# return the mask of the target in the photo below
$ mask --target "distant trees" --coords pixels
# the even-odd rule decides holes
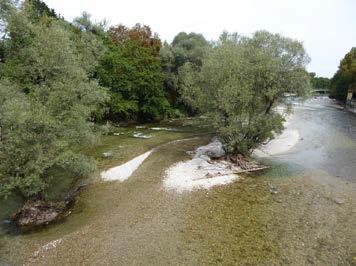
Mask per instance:
[[[164,83],[165,89],[168,94],[168,98],[171,104],[175,107],[179,107],[185,111],[191,111],[188,106],[185,106],[183,101],[181,101],[179,78],[179,69],[188,62],[198,68],[202,67],[202,62],[207,53],[207,49],[210,47],[210,43],[200,34],[194,33],[189,33],[181,32],[175,36],[171,44],[165,43],[162,48],[160,54],[161,56],[162,68],[164,75]]]
[[[281,36],[277,34],[272,34],[265,31],[258,31],[250,38],[237,35],[224,33],[219,41],[209,52],[202,62],[202,66],[200,70],[190,63],[186,64],[181,70],[183,96],[186,102],[207,116],[211,124],[216,130],[225,143],[226,150],[231,153],[239,153],[246,154],[268,139],[273,137],[273,132],[279,132],[283,127],[283,117],[272,108],[284,100],[284,92],[295,93],[303,97],[310,91],[310,78],[304,67],[310,61],[301,43]]]
[[[110,88],[111,99],[109,103],[109,114],[112,119],[136,119],[144,121],[161,118],[168,112],[170,107],[163,88],[163,76],[161,70],[159,54],[161,46],[161,42],[157,35],[153,34],[148,26],[144,26],[137,24],[131,29],[121,25],[109,29],[105,42],[108,49],[101,61],[97,69],[97,75],[101,85]]]
[[[330,80],[329,78],[321,77],[317,77],[315,73],[314,72],[310,72],[312,73],[309,73],[311,78],[311,84],[314,89],[329,89],[330,87]]]
[[[331,80],[331,96],[342,101],[346,100],[348,88],[356,91],[356,47],[353,47],[345,56],[341,61],[338,69]]]
[[[91,79],[92,66],[95,60],[100,53],[100,42],[87,42],[83,43],[87,33],[75,32],[69,24],[52,16],[48,16],[46,12],[33,21],[33,13],[39,14],[32,5],[33,1],[26,1],[19,9],[14,6],[9,6],[6,12],[2,13],[1,17],[6,23],[5,32],[7,37],[4,41],[4,59],[0,66],[1,79],[0,84],[0,123],[2,134],[2,138],[0,142],[0,196],[5,196],[14,191],[25,197],[42,196],[51,179],[56,177],[52,175],[52,169],[62,169],[70,173],[74,176],[84,176],[92,172],[95,167],[95,161],[76,152],[77,146],[86,143],[93,143],[97,137],[91,118],[101,104],[107,100],[106,92],[95,80]]]

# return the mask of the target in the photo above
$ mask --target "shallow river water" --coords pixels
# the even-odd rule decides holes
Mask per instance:
[[[179,194],[173,191],[166,191],[162,185],[166,169],[174,163],[190,158],[187,152],[209,142],[210,136],[200,134],[198,138],[191,138],[198,133],[186,130],[176,132],[154,131],[152,139],[134,139],[127,135],[106,137],[101,146],[89,148],[87,152],[99,157],[103,151],[114,150],[114,158],[99,161],[99,171],[120,164],[155,147],[159,146],[132,175],[129,179],[123,182],[103,182],[96,178],[81,194],[70,216],[62,223],[50,226],[37,232],[23,235],[0,232],[0,265],[17,265],[22,264],[45,265],[165,265],[169,264],[200,265],[212,264],[225,265],[352,265],[356,263],[356,213],[355,208],[356,182],[356,115],[335,108],[330,100],[321,98],[310,100],[303,104],[295,104],[294,113],[290,122],[290,128],[299,130],[300,142],[287,152],[263,159],[271,168],[257,174],[244,175],[241,179],[229,185]],[[2,213],[7,213],[11,203],[1,202]],[[190,138],[180,142],[171,141],[184,138]]]

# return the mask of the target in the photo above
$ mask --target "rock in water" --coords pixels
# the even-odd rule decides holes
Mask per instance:
[[[215,158],[219,158],[225,155],[225,150],[223,149],[223,145],[217,138],[207,145],[200,147],[196,149],[196,153],[195,157],[199,157],[203,155],[205,155],[213,159]]]
[[[46,203],[40,200],[35,201],[27,201],[23,207],[12,216],[12,220],[14,220],[17,226],[21,228],[30,228],[51,223],[52,222],[59,218],[59,216],[62,210],[57,204],[53,203]]]

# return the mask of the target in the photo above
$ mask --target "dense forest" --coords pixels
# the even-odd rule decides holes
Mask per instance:
[[[201,34],[180,32],[171,43],[163,42],[148,26],[138,24],[131,28],[121,25],[108,27],[105,22],[93,23],[86,13],[69,23],[39,0],[26,0],[20,5],[8,0],[3,0],[0,7],[1,34],[0,51],[0,121],[1,131],[0,154],[0,195],[5,197],[15,192],[25,199],[43,197],[52,179],[56,179],[53,169],[63,169],[77,177],[90,175],[95,169],[95,161],[80,153],[78,147],[85,145],[94,145],[106,129],[107,124],[122,121],[132,121],[145,122],[189,115],[205,115],[218,136],[224,141],[225,149],[231,153],[248,154],[260,144],[273,137],[273,133],[283,130],[283,117],[273,109],[284,101],[284,93],[295,93],[300,96],[308,96],[310,89],[310,76],[305,67],[309,60],[303,45],[298,41],[264,31],[259,31],[248,37],[233,33],[223,32],[217,41],[207,41]]]

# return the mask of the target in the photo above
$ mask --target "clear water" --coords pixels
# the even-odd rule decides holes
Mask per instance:
[[[253,175],[247,175],[241,180],[227,186],[181,194],[166,191],[161,187],[165,169],[174,163],[189,158],[186,152],[209,141],[209,135],[183,142],[160,145],[175,139],[186,138],[201,132],[190,130],[179,132],[152,132],[155,136],[148,140],[133,139],[128,135],[107,137],[100,147],[88,147],[86,152],[100,158],[99,170],[120,164],[154,147],[161,145],[158,151],[152,154],[133,175],[130,179],[122,183],[114,182],[104,183],[97,179],[83,191],[72,213],[64,223],[50,226],[40,231],[25,235],[15,235],[3,234],[0,238],[0,264],[73,265],[122,264],[155,265],[176,264],[279,265],[283,264],[302,265],[310,264],[325,265],[351,265],[355,263],[355,211],[354,207],[356,180],[356,115],[335,108],[329,99],[314,99],[303,105],[296,107],[291,126],[299,130],[302,140],[287,153],[269,158],[265,161],[272,166],[269,170]],[[43,252],[42,245],[61,238],[61,244]],[[11,203],[1,202],[1,216],[12,209]],[[109,160],[101,159],[101,153],[108,150],[114,151],[114,157]],[[270,192],[271,185],[277,189],[277,195]],[[40,249],[40,255],[33,256]]]

